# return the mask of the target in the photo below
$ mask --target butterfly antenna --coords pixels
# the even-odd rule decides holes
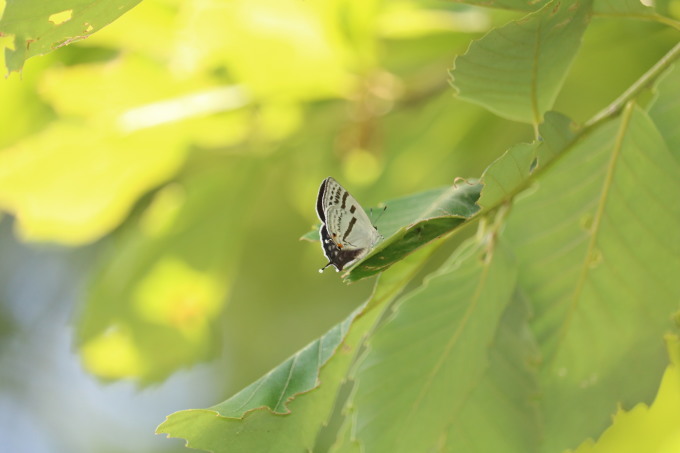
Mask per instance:
[[[387,209],[387,205],[385,205],[382,210],[378,216],[375,220],[374,222],[372,219],[372,223],[374,226],[375,228],[375,223],[380,219],[386,210]],[[374,208],[370,208],[371,220],[373,216],[372,212]]]

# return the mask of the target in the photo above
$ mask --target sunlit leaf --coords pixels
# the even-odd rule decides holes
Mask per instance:
[[[176,142],[200,142],[206,134],[225,137],[217,145],[232,144],[226,137],[235,135],[237,139],[242,139],[246,131],[244,118],[226,117],[218,115],[240,110],[250,104],[250,100],[243,88],[235,85],[218,85],[209,77],[202,75],[178,83],[181,77],[180,73],[170,73],[162,67],[147,59],[131,55],[103,63],[95,63],[53,68],[46,72],[40,80],[39,89],[41,96],[60,115],[62,120],[77,118],[73,123],[82,125],[84,135],[93,127],[107,129],[112,133],[131,134],[141,130],[170,126],[165,134],[172,133]],[[228,134],[221,128],[221,135],[214,131],[216,124],[228,125]]]
[[[198,448],[217,453],[251,451],[265,451],[274,446],[279,453],[311,451],[321,428],[327,420],[336,402],[338,390],[346,378],[350,366],[366,332],[371,328],[383,311],[377,308],[383,306],[401,290],[423,263],[424,256],[412,256],[407,260],[403,261],[381,277],[371,298],[340,324],[255,382],[226,401],[210,408],[181,411],[170,415],[158,428],[156,432],[186,439],[189,447]]]
[[[574,453],[636,453],[644,451],[660,453],[672,453],[680,451],[680,426],[677,422],[680,418],[680,344],[676,335],[666,337],[671,359],[670,363],[662,377],[656,397],[651,405],[641,403],[628,410],[619,408],[613,419],[611,426],[602,434],[596,442],[588,440],[576,449]]]
[[[337,16],[328,15],[330,6],[326,4],[302,3],[292,0],[264,0],[258,1],[238,0],[227,3],[219,2],[188,3],[180,26],[184,43],[175,56],[178,64],[190,70],[201,69],[205,71],[224,65],[229,69],[230,74],[238,83],[243,84],[254,97],[272,102],[344,97],[352,87],[353,77],[345,66],[346,62],[339,56],[344,53],[345,44],[338,32],[339,21]]]
[[[172,136],[161,130],[148,130],[125,136],[114,131],[94,128],[84,134],[84,128],[75,124],[59,123],[0,153],[0,207],[16,216],[19,235],[27,240],[38,241],[53,241],[75,245],[93,241],[112,230],[127,216],[132,206],[142,194],[166,180],[175,173],[184,161],[185,148],[172,140]]]
[[[567,74],[568,69],[580,46],[582,36],[588,24],[591,4],[590,0],[577,0],[573,2],[551,2],[540,10],[527,16],[523,19],[493,30],[481,39],[472,43],[466,54],[458,57],[451,72],[453,83],[460,98],[482,105],[500,116],[537,125],[541,123],[544,113],[551,109]]]
[[[680,168],[647,115],[635,107],[628,107],[621,118],[605,124],[583,137],[540,177],[533,191],[519,197],[512,208],[503,237],[512,245],[520,263],[519,282],[532,304],[535,314],[532,322],[543,356],[540,380],[543,395],[541,401],[545,430],[543,451],[550,452],[574,447],[585,438],[599,434],[619,405],[649,400],[664,367],[661,337],[671,326],[671,315],[680,300],[680,206],[676,198],[680,190]]]
[[[250,119],[237,111],[249,102],[243,91],[233,85],[204,88],[206,81],[198,78],[180,85],[158,66],[138,58],[127,58],[104,64],[87,64],[50,69],[40,80],[39,93],[61,117],[40,133],[27,138],[0,153],[0,207],[16,215],[20,235],[26,239],[77,244],[91,242],[110,232],[124,220],[132,207],[143,194],[174,176],[184,163],[190,144],[209,146],[226,146],[241,142],[249,133]],[[270,127],[259,124],[261,130],[267,131]]]
[[[6,64],[8,71],[17,71],[21,69],[25,60],[32,56],[45,54],[57,48],[87,37],[113,21],[138,4],[140,0],[119,0],[103,2],[92,0],[63,0],[46,2],[39,0],[7,0],[3,15],[0,19],[0,35],[14,35],[13,48],[5,48]]]
[[[468,8],[450,9],[436,7],[441,5],[433,4],[431,8],[423,8],[423,4],[405,1],[406,2],[391,2],[385,5],[385,10],[380,13],[379,28],[381,37],[396,40],[409,40],[439,33],[464,32],[483,32],[488,31],[490,24],[489,15],[478,9]],[[426,57],[426,51],[420,55]],[[416,62],[409,58],[412,63]]]
[[[464,245],[449,262],[427,280],[423,287],[409,294],[397,305],[394,315],[372,335],[356,376],[356,386],[351,403],[356,418],[354,435],[366,451],[415,452],[429,451],[446,444],[445,434],[479,384],[489,365],[488,347],[496,335],[500,319],[511,298],[515,281],[515,272],[512,258],[504,245],[485,241],[478,243],[474,240]]]
[[[212,357],[216,347],[214,325],[231,287],[233,273],[237,268],[241,243],[239,239],[245,226],[249,204],[244,189],[252,184],[252,171],[247,164],[235,165],[230,169],[218,167],[195,173],[193,177],[164,188],[137,222],[122,228],[109,252],[102,254],[102,264],[92,283],[77,331],[84,366],[91,373],[103,379],[130,379],[145,384],[163,379],[176,370]],[[127,363],[124,367],[110,368],[118,362]]]

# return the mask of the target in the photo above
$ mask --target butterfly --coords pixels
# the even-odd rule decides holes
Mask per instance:
[[[329,261],[319,272],[332,265],[339,271],[367,255],[370,251],[382,238],[359,203],[332,177],[328,177],[321,183],[317,200],[317,214],[322,223],[320,230],[321,245],[324,254]]]

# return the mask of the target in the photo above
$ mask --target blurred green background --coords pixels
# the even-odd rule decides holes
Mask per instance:
[[[298,241],[316,222],[314,206],[318,184],[332,174],[366,207],[391,198],[452,183],[456,177],[479,177],[484,168],[512,144],[533,139],[532,127],[501,119],[477,106],[458,101],[448,83],[448,69],[474,38],[522,14],[481,9],[442,1],[146,0],[92,37],[28,60],[23,70],[0,82],[0,434],[8,452],[182,452],[181,441],[153,436],[154,427],[173,411],[214,404],[233,394],[341,320],[371,293],[371,280],[345,286],[335,272],[317,273],[325,261],[318,244]],[[595,17],[555,109],[583,122],[616,97],[676,42],[672,32],[659,24]],[[11,36],[4,36],[0,43],[11,46]]]

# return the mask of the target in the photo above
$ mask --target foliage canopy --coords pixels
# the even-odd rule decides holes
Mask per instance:
[[[134,55],[108,55],[105,34],[83,61],[51,69],[40,82],[40,95],[57,116],[16,136],[4,135],[0,155],[0,207],[14,217],[17,234],[28,241],[50,241],[76,246],[105,238],[76,329],[84,367],[104,380],[132,379],[144,384],[161,381],[178,369],[215,356],[221,308],[238,283],[251,225],[264,225],[265,244],[278,245],[287,212],[313,213],[314,177],[339,167],[352,185],[384,187],[387,210],[375,225],[386,239],[342,276],[352,283],[377,275],[371,296],[345,319],[260,378],[213,407],[173,412],[156,432],[185,439],[189,447],[215,452],[423,452],[599,452],[656,446],[659,453],[679,448],[679,413],[680,189],[680,88],[678,3],[593,0],[394,2],[335,0],[324,4],[266,0],[236,2],[188,7],[183,42],[172,49],[140,42]],[[138,3],[60,2],[58,7],[8,1],[0,25],[8,71],[20,70],[25,60],[92,33]],[[619,78],[601,57],[612,43],[620,43],[624,64]],[[262,255],[302,256],[303,243]],[[632,44],[623,38],[633,29],[657,39]],[[279,189],[290,194],[287,211],[269,200]],[[167,60],[176,73],[169,79],[150,56]],[[604,70],[613,81],[594,93]],[[460,163],[468,178],[459,180],[451,163]],[[319,238],[313,229],[302,238],[314,242]]]

